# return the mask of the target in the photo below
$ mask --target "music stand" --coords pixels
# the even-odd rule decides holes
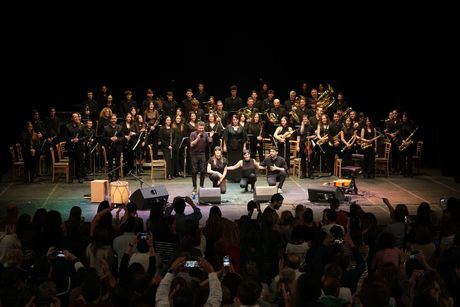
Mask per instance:
[[[316,143],[320,150],[319,155],[319,172],[315,179],[317,179],[325,177],[330,177],[330,174],[324,174],[322,171],[322,156],[325,155],[326,155],[326,153],[323,149],[321,145],[321,144]]]
[[[184,146],[184,162],[183,177],[186,178],[186,171],[187,155],[187,146]],[[179,146],[179,150],[183,144],[184,141],[189,139],[189,137],[183,137]]]

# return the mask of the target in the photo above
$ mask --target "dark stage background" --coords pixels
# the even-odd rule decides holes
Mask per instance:
[[[413,81],[422,79],[419,59],[429,55],[425,48],[427,34],[423,28],[407,22],[407,14],[398,7],[373,8],[364,13],[367,8],[339,7],[326,4],[322,7],[264,3],[255,8],[228,2],[218,3],[222,8],[199,6],[189,7],[172,2],[165,7],[150,3],[118,3],[112,0],[90,3],[77,2],[56,4],[34,3],[24,7],[18,7],[13,11],[14,19],[9,25],[6,35],[5,54],[7,85],[14,97],[3,105],[11,105],[11,114],[7,119],[10,128],[5,145],[15,142],[25,120],[29,118],[31,108],[37,108],[44,113],[49,105],[56,105],[60,111],[67,111],[83,100],[85,90],[92,87],[96,92],[102,83],[107,84],[114,94],[115,102],[119,104],[122,92],[126,89],[134,90],[134,99],[140,102],[144,99],[146,88],[152,88],[162,96],[174,80],[176,100],[183,99],[185,88],[194,88],[199,80],[204,81],[209,93],[221,100],[229,94],[229,85],[239,85],[239,95],[245,99],[251,89],[258,89],[260,79],[268,80],[280,99],[286,99],[290,89],[298,89],[302,80],[314,85],[321,81],[330,82],[337,91],[344,91],[346,98],[357,110],[366,112],[377,121],[386,118],[386,114],[395,107],[410,111],[414,120],[420,125],[420,136],[425,142],[424,165],[432,167],[441,167],[445,175],[453,175],[455,171],[451,164],[455,159],[452,153],[441,152],[439,144],[447,139],[446,134],[438,128],[444,106],[434,103],[430,109],[422,107],[426,102],[420,92],[428,90],[426,81],[413,86]],[[416,25],[424,18],[415,16]]]

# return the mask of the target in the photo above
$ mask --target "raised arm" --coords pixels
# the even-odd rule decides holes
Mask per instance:
[[[241,166],[242,168],[242,160],[239,160],[235,165],[231,166],[227,166],[226,169],[229,170],[235,170],[240,168]],[[209,168],[209,163],[208,166]]]

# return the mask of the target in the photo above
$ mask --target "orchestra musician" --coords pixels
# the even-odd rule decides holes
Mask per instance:
[[[279,127],[275,130],[274,137],[277,142],[278,154],[286,161],[287,167],[287,171],[289,171],[290,163],[290,141],[291,137],[294,132],[292,128],[288,126],[288,121],[287,117],[283,116],[281,119],[281,123]]]
[[[308,117],[309,112],[306,103],[306,98],[302,96],[301,96],[299,100],[299,106],[297,107],[293,105],[291,113],[291,122],[294,126],[302,124],[301,123],[302,119],[304,115],[307,115]],[[298,119],[298,121],[295,120]]]
[[[369,117],[366,117],[365,122],[365,127],[361,129],[361,135],[360,139],[362,145],[363,143],[367,144],[366,148],[362,151],[364,155],[363,166],[363,177],[374,178],[375,174],[375,156],[377,149],[377,134],[376,130],[373,126],[372,122]]]
[[[152,144],[153,155],[154,156],[149,158],[154,159],[158,159],[158,135],[157,130],[158,132],[159,118],[159,114],[157,110],[155,108],[155,104],[153,100],[149,102],[147,110],[144,111],[144,121],[148,126],[150,131],[149,133],[149,137],[147,140],[148,144]]]
[[[216,116],[216,120],[222,127],[226,127],[229,123],[229,121],[228,112],[223,110],[223,102],[220,100],[218,100],[216,104],[216,113],[215,111]]]
[[[125,175],[134,170],[134,153],[133,148],[136,142],[135,136],[137,135],[136,126],[134,123],[131,113],[128,113],[125,117],[125,121],[121,125],[121,131],[125,139],[123,143],[123,154],[124,162],[126,162]]]
[[[293,90],[292,89],[289,93],[289,99],[285,100],[283,106],[287,112],[291,112],[292,110],[292,106],[294,106],[296,97],[297,97],[297,93]]]
[[[241,168],[241,174],[240,187],[243,188],[245,192],[248,192],[248,185],[251,184],[251,192],[253,192],[255,187],[255,183],[257,180],[256,169],[267,169],[260,165],[255,159],[251,158],[251,153],[247,150],[243,150],[243,159],[238,161],[235,165],[227,166],[227,170],[236,170]]]
[[[136,101],[132,99],[133,95],[132,91],[128,90],[127,89],[124,93],[125,99],[122,101],[119,109],[121,117],[124,118],[125,118],[127,113],[129,113],[132,107],[136,107],[137,109],[137,103]]]
[[[222,127],[216,120],[216,116],[214,112],[210,112],[208,116],[208,121],[206,124],[205,131],[208,132],[214,131],[214,134],[213,141],[208,147],[207,154],[206,158],[208,159],[214,151],[214,147],[220,146],[221,138],[223,131]]]
[[[228,125],[224,131],[223,138],[223,150],[227,155],[228,163],[233,165],[234,164],[241,159],[243,151],[246,149],[247,135],[245,130],[239,123],[238,117],[234,114],[231,118],[231,124]],[[232,171],[228,173],[227,178],[232,181],[239,182],[240,180],[240,174]]]
[[[255,113],[253,117],[251,122],[249,123],[247,131],[248,135],[248,139],[250,146],[250,152],[252,157],[256,157],[256,152],[258,156],[258,161],[262,161],[264,158],[264,145],[263,141],[264,135],[264,126],[262,120],[261,122],[261,117],[260,113]]]
[[[316,153],[317,157],[323,155],[324,159],[316,159],[317,161],[321,160],[322,165],[320,165],[321,169],[325,165],[326,172],[331,173],[333,170],[333,161],[334,157],[332,155],[332,149],[329,143],[330,139],[329,128],[329,117],[325,114],[321,114],[321,122],[318,124],[316,132],[317,139]]]
[[[176,117],[175,116],[175,112],[178,106],[178,104],[174,99],[174,94],[172,91],[168,91],[166,94],[166,100],[164,103],[164,104],[163,108],[165,112],[165,116],[169,116],[172,118]]]
[[[340,138],[344,146],[341,150],[342,164],[342,166],[349,166],[353,165],[352,156],[357,134],[357,130],[353,128],[352,122],[350,118],[346,118],[345,123],[342,129],[340,134]]]
[[[336,112],[333,116],[333,120],[331,124],[330,122],[329,129],[329,135],[330,139],[329,144],[331,147],[331,156],[332,161],[331,162],[333,166],[334,164],[335,155],[340,156],[341,150],[340,144],[341,144],[340,136],[343,126],[340,122],[340,117]]]
[[[284,116],[288,116],[287,112],[286,111],[282,106],[281,108],[281,103],[279,99],[275,98],[273,102],[273,108],[270,108],[268,112],[268,122],[269,124],[267,128],[269,129],[269,134],[273,134],[280,123],[280,119]]]
[[[84,120],[91,119],[95,121],[97,119],[98,109],[98,104],[96,100],[94,99],[94,95],[92,90],[88,90],[86,93],[86,97],[84,101],[82,103],[82,112]]]
[[[105,126],[104,131],[102,136],[106,146],[107,159],[109,176],[110,181],[118,180],[120,176],[120,170],[119,168],[115,171],[113,171],[114,167],[114,159],[115,161],[115,167],[119,167],[121,158],[121,153],[123,149],[123,144],[125,137],[121,131],[121,127],[117,123],[117,114],[112,114],[109,125]]]
[[[252,96],[250,97],[248,97],[247,102],[247,107],[246,107],[242,109],[242,113],[244,113],[247,118],[246,119],[249,123],[254,115],[255,114],[259,112],[259,111],[254,105],[255,102]]]
[[[226,182],[225,178],[227,174],[227,160],[222,154],[222,150],[220,146],[215,147],[213,152],[213,156],[208,159],[207,164],[207,172],[209,175],[209,177],[213,184],[213,187],[219,187],[221,194],[226,194]]]
[[[224,109],[231,114],[236,112],[240,109],[241,109],[243,105],[243,101],[241,97],[237,96],[237,90],[238,90],[236,85],[231,85],[230,90],[231,96],[225,98],[224,103]]]
[[[405,147],[399,147],[398,145],[398,150],[400,154],[401,168],[402,173],[404,177],[412,177],[412,157],[414,154],[414,139],[413,135],[415,132],[416,126],[414,122],[408,118],[408,112],[402,112],[402,119],[400,127],[400,132],[401,146]]]
[[[163,154],[166,164],[166,169],[167,179],[171,180],[173,176],[175,167],[174,165],[174,161],[177,161],[176,155],[177,153],[178,137],[178,133],[176,129],[172,127],[172,121],[171,117],[167,116],[165,120],[165,124],[159,130],[159,137]]]
[[[136,175],[139,175],[143,173],[143,164],[145,149],[146,142],[148,130],[148,126],[145,124],[143,116],[140,114],[138,114],[134,123],[137,134],[135,137],[135,144],[133,150],[134,151],[135,163]]]
[[[391,115],[387,122],[385,122],[385,133],[389,139],[392,146],[391,154],[392,168],[392,173],[399,173],[400,167],[400,155],[398,151],[398,148],[400,144],[400,127],[401,123],[399,117],[398,110],[394,109],[391,113]]]
[[[183,176],[184,162],[188,155],[185,149],[186,148],[190,150],[189,136],[191,132],[189,129],[188,125],[184,123],[183,118],[180,114],[175,116],[175,120],[172,125],[174,129],[176,129],[178,137],[178,142],[177,149],[178,153],[173,157],[177,160],[173,163],[174,167],[174,177]]]
[[[313,147],[312,140],[316,138],[315,132],[315,128],[311,125],[307,114],[303,114],[302,121],[297,134],[297,140],[298,144],[296,149],[300,156],[301,175],[300,178],[302,179],[307,178],[312,178],[312,168],[313,164],[311,158],[313,151]]]
[[[184,115],[188,115],[191,109],[192,101],[193,97],[193,93],[192,89],[187,89],[185,95],[186,93],[186,97],[185,99],[181,101],[180,107]]]
[[[98,135],[102,135],[105,127],[110,124],[110,121],[112,114],[115,114],[111,111],[113,110],[108,107],[104,107],[101,111],[99,116],[99,120],[97,124],[97,131],[96,131]]]
[[[87,174],[90,172],[91,168],[91,152],[94,147],[96,142],[96,138],[95,131],[93,128],[93,121],[89,119],[85,122],[85,126],[83,128],[83,134],[85,138],[84,147],[84,158],[83,177],[86,181],[87,179]],[[95,170],[92,171],[95,172]]]
[[[209,94],[205,91],[205,86],[203,82],[199,82],[197,88],[198,88],[198,92],[195,95],[195,97],[199,102],[201,104],[210,100],[209,98],[210,98]],[[203,108],[203,105],[202,106]]]
[[[196,121],[203,121],[206,119],[205,114],[205,112],[200,107],[200,102],[196,99],[192,99],[191,106],[191,111],[189,112],[193,113],[192,112],[196,114]]]
[[[83,143],[85,139],[83,128],[81,123],[79,113],[73,113],[71,123],[67,124],[65,134],[66,144],[66,148],[69,155],[69,166],[71,178],[71,183],[75,177],[79,183],[83,183],[83,166],[84,148]]]
[[[25,183],[34,183],[36,169],[38,162],[38,155],[39,139],[37,134],[33,128],[32,122],[27,121],[21,134],[20,138],[21,150],[23,157],[24,165],[24,169]],[[49,150],[49,147],[46,149]]]

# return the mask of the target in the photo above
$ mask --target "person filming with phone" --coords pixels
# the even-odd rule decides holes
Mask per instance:
[[[193,220],[199,222],[202,216],[201,210],[198,208],[190,197],[182,197],[178,196],[174,198],[172,205],[165,209],[165,216],[170,216],[173,209],[175,211],[176,227],[176,231],[177,235],[181,238],[183,236],[185,228],[185,224],[187,220]],[[185,214],[186,203],[192,207],[193,213],[186,215]]]
[[[173,280],[179,272],[183,272],[188,275],[188,269],[194,269],[198,268],[206,273],[207,273],[209,282],[209,294],[206,302],[203,306],[221,306],[222,298],[222,288],[216,272],[211,264],[203,258],[200,257],[196,260],[191,260],[184,257],[178,257],[171,265],[167,273],[161,281],[157,291],[155,300],[156,306],[196,306],[197,299],[196,294],[189,285],[177,285],[173,290],[171,287]]]

